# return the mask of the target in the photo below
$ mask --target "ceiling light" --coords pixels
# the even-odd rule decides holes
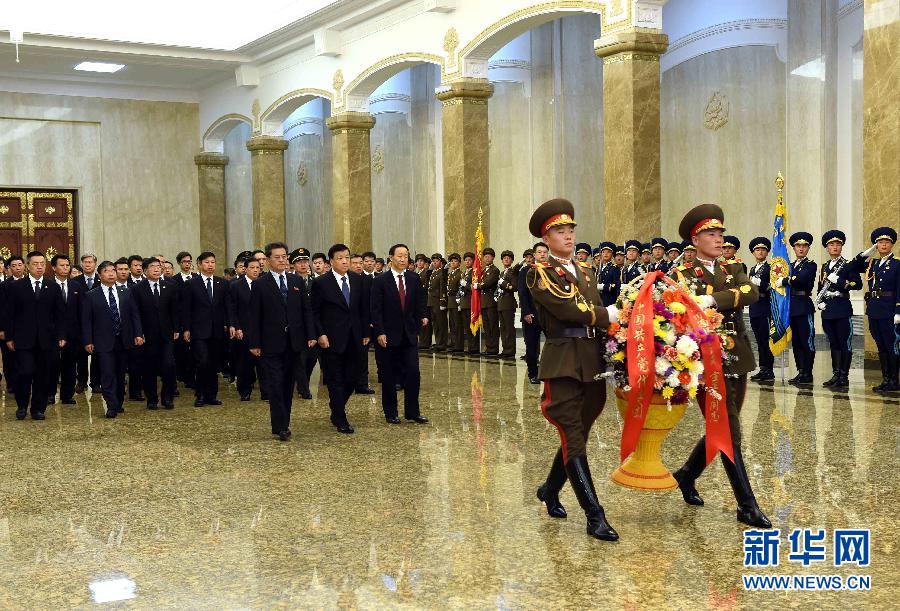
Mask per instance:
[[[115,73],[125,67],[124,64],[101,62],[83,61],[74,67],[75,70],[84,71],[106,73]]]

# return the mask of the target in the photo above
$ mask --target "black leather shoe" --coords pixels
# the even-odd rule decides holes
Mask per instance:
[[[395,389],[398,393],[399,392],[403,390],[403,385],[401,384],[395,384]]]
[[[343,434],[350,434],[354,433],[353,427],[348,423],[344,424],[338,425],[336,427],[337,431]]]
[[[773,370],[765,370],[760,372],[759,377],[756,378],[755,382],[772,382],[776,379]]]
[[[125,412],[125,408],[120,406],[115,409],[116,413],[120,414]]]
[[[798,383],[801,378],[803,377],[803,373],[802,371],[798,371],[798,372],[794,377],[789,379],[788,382],[790,384],[794,384]]]
[[[106,412],[105,417],[110,419],[114,419],[117,415],[116,411],[112,409],[108,409]]]
[[[420,415],[420,416],[415,417],[411,418],[406,418],[407,421],[413,422],[417,424],[426,424],[430,421],[425,417]]]
[[[73,398],[68,398],[70,399],[64,399],[60,400],[60,403],[64,405],[75,405],[77,401]]]
[[[772,528],[771,523],[760,509],[756,500],[743,462],[741,449],[739,445],[733,445],[734,462],[730,461],[724,454],[720,455],[723,467],[730,482],[738,507],[736,511],[736,517],[739,522],[760,528]]]
[[[736,511],[737,520],[742,523],[759,528],[768,529],[772,528],[771,522],[769,520],[756,505],[745,509],[739,507]]]
[[[204,404],[204,400],[199,398],[194,401],[194,407],[202,407]]]
[[[132,401],[139,402],[143,402],[147,399],[142,395],[137,395],[133,396],[129,396],[129,400]]]
[[[250,393],[245,393],[247,394],[241,394],[240,397],[240,401],[250,401],[251,397]]]
[[[386,422],[390,424],[401,424],[401,420],[397,417],[386,417]]]
[[[175,408],[174,403],[170,401],[163,401],[161,406],[165,409],[170,410]]]
[[[286,430],[278,433],[279,440],[282,441],[288,441],[290,436],[290,434]]]
[[[154,402],[152,402],[147,404],[147,409],[150,410],[157,410],[158,408],[158,403]]]
[[[703,506],[704,502],[702,498],[699,494],[694,485],[694,481],[689,481],[687,477],[687,472],[682,468],[673,473],[673,477],[677,481],[684,500],[687,504],[697,506]]]
[[[550,492],[547,482],[538,488],[536,494],[538,499],[546,505],[546,511],[550,517],[559,518],[567,518],[567,512],[560,502],[557,493]]]
[[[541,380],[536,377],[532,377],[528,379],[531,384],[540,384],[541,382]]]
[[[761,368],[757,373],[749,377],[750,382],[751,381],[757,381],[762,374],[763,374],[763,370]]]
[[[312,394],[308,391],[300,393],[300,397],[305,400],[312,400]]]
[[[32,420],[36,420],[40,421],[45,420],[45,414],[41,412],[37,412],[39,413],[33,413],[32,416]]]
[[[367,386],[366,387],[358,388],[355,391],[356,394],[360,394],[367,395],[375,394],[375,390]]]
[[[27,415],[27,411],[25,410],[17,410],[16,413],[16,419],[19,420],[23,420],[25,419]]]
[[[217,406],[222,405],[222,401],[217,399],[213,399],[209,400],[204,400],[204,403],[207,405]]]

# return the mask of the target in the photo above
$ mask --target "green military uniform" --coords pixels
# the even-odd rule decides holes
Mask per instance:
[[[428,278],[427,305],[429,309],[434,338],[433,350],[437,352],[445,351],[447,348],[448,334],[446,276],[446,270],[442,267],[436,269],[432,267],[431,272]],[[432,258],[432,262],[436,259],[440,261],[443,257],[439,254],[434,254]]]
[[[496,298],[496,292],[500,276],[500,272],[496,265],[492,263],[482,268],[482,274],[478,289],[481,297],[482,323],[482,329],[484,341],[483,353],[488,356],[499,356],[499,322]],[[493,249],[487,247],[483,253],[494,255]]]
[[[755,369],[756,365],[743,319],[743,308],[757,302],[759,295],[757,287],[751,283],[743,264],[735,260],[724,261],[719,259],[705,262],[698,248],[695,262],[677,266],[669,275],[696,295],[709,296],[707,300],[723,317],[722,324],[730,340],[723,354],[722,365],[725,376],[726,404],[734,456],[734,463],[722,454],[721,458],[738,504],[737,519],[745,524],[770,529],[771,524],[758,506],[742,460],[741,443],[740,413],[746,392],[747,374]],[[706,467],[705,435],[698,442],[684,466],[673,474],[678,482],[685,501],[693,505],[702,505],[703,501],[693,484]],[[705,231],[724,231],[724,214],[718,205],[709,204],[696,207],[687,213],[680,225],[679,233],[686,241]],[[700,389],[698,400],[701,410],[705,410],[705,389]]]
[[[460,283],[462,295],[460,300],[459,311],[459,320],[462,328],[460,331],[463,335],[469,354],[478,354],[480,349],[478,336],[471,333],[471,305],[473,268],[468,268],[463,271]],[[466,253],[467,256],[472,253]],[[471,258],[474,258],[474,253]]]
[[[430,349],[432,337],[432,323],[430,319],[427,324],[420,328],[419,333],[418,346],[419,350],[425,350]],[[431,270],[428,264],[428,260],[425,255],[419,254],[415,256],[417,262],[420,260],[425,261],[426,265],[422,270],[416,270],[423,291],[426,295],[429,287],[429,278]]]
[[[619,536],[606,520],[604,510],[597,499],[586,456],[587,440],[592,425],[603,409],[606,398],[606,384],[601,375],[605,370],[602,342],[609,322],[609,315],[598,293],[596,279],[589,263],[576,263],[569,259],[562,261],[552,251],[549,262],[535,264],[527,273],[526,284],[533,298],[538,319],[546,339],[541,355],[538,376],[544,383],[541,405],[542,414],[558,431],[561,442],[546,481],[537,491],[538,498],[545,503],[551,517],[565,517],[566,513],[557,497],[567,477],[588,520],[587,532],[594,537],[606,540],[616,540]],[[564,199],[555,199],[542,204],[532,215],[528,228],[535,237],[543,237],[560,226],[575,225],[573,204]]]
[[[515,295],[518,287],[518,273],[514,267],[510,266],[502,271],[498,280],[498,291],[497,308],[499,320],[499,329],[502,345],[501,358],[514,360],[516,344],[515,315],[518,305]],[[513,257],[513,253],[505,250],[501,255],[501,259],[506,256]]]
[[[455,352],[462,352],[464,349],[464,337],[462,333],[462,327],[459,316],[460,308],[460,303],[457,299],[460,286],[460,281],[462,277],[462,270],[458,266],[455,270],[452,267],[447,269],[446,278],[446,291],[447,315],[449,328],[448,345],[448,350]],[[448,261],[460,261],[460,257],[458,253],[451,253],[448,257]]]

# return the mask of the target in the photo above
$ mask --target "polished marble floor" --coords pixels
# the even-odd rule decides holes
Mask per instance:
[[[706,507],[685,506],[677,492],[643,493],[618,487],[606,477],[616,467],[620,422],[611,400],[593,432],[589,450],[599,495],[622,539],[616,543],[597,542],[584,534],[585,519],[567,485],[561,497],[571,516],[563,521],[550,519],[534,496],[559,439],[538,410],[539,388],[528,383],[522,361],[503,363],[422,355],[423,409],[431,424],[387,426],[375,397],[355,395],[348,410],[357,434],[337,435],[327,421],[327,392],[314,381],[314,401],[295,401],[294,440],[284,444],[270,437],[266,403],[240,403],[232,386],[223,392],[224,406],[194,408],[183,391],[175,410],[150,412],[133,402],[119,419],[105,420],[101,398],[79,396],[77,406],[52,406],[45,422],[15,421],[11,398],[0,400],[0,609],[87,608],[104,601],[127,608],[242,609],[294,608],[615,609],[792,607],[825,609],[890,608],[898,597],[898,490],[900,399],[870,394],[874,372],[854,369],[849,393],[751,385],[742,415],[746,458],[761,505],[784,534],[780,568],[750,570],[743,567],[743,528],[734,519],[734,502],[722,467],[716,462],[698,483]],[[870,567],[799,566],[786,562],[788,531],[798,528],[870,527],[872,559]],[[742,574],[870,574],[870,592],[748,592],[741,586]],[[667,465],[676,468],[702,430],[699,415],[691,409],[663,448]],[[824,380],[825,362],[817,359],[818,380]]]

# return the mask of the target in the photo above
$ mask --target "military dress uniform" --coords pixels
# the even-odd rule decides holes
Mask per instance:
[[[602,540],[616,540],[619,536],[606,520],[604,510],[597,498],[587,461],[586,448],[590,428],[603,409],[606,397],[606,385],[601,375],[605,370],[602,342],[609,322],[609,314],[602,304],[590,264],[558,260],[552,253],[549,261],[535,264],[528,272],[527,281],[546,340],[541,356],[538,376],[545,382],[541,404],[542,415],[558,430],[561,442],[546,482],[537,491],[538,498],[546,504],[548,513],[554,517],[566,517],[566,511],[559,502],[558,494],[567,477],[588,520],[587,533]],[[529,224],[530,232],[536,237],[542,237],[554,226],[575,225],[573,205],[566,200],[556,199],[544,203],[534,211]]]
[[[798,375],[788,381],[793,384],[811,384],[813,380],[813,368],[815,356],[815,346],[814,341],[815,333],[814,314],[815,310],[812,297],[817,275],[817,264],[806,257],[796,259],[792,264],[790,274],[783,279],[783,286],[790,286],[790,324],[792,335],[792,348]],[[813,236],[806,232],[797,232],[792,235],[789,241],[792,247],[798,244],[811,244]]]
[[[623,269],[622,276],[622,284],[627,284],[639,277],[644,273],[644,271],[641,265],[639,256],[635,261],[631,263],[626,259]],[[627,241],[625,245],[626,255],[629,250],[636,250],[640,254],[643,245],[637,240],[632,239]]]
[[[516,349],[515,313],[518,307],[515,295],[518,287],[518,275],[513,265],[502,271],[498,280],[497,291],[497,308],[499,320],[500,337],[502,344],[501,358],[514,360]],[[507,256],[513,258],[513,252],[506,250],[501,253],[501,259]]]
[[[740,249],[741,243],[739,239],[735,236],[724,236],[723,242],[723,246],[732,246],[735,250],[735,255],[728,260],[741,264],[744,273],[747,273],[748,269],[746,265],[743,260],[738,257],[736,253]]]
[[[459,353],[464,351],[464,343],[463,328],[460,322],[460,301],[458,301],[458,296],[462,274],[462,270],[459,266],[455,269],[451,268],[446,269],[446,290],[445,295],[447,307],[447,314],[449,330],[448,341],[448,350],[455,353]],[[451,253],[448,257],[448,261],[456,261],[460,264],[461,260],[459,253]]]
[[[466,343],[464,347],[469,353],[475,355],[480,353],[479,337],[471,332],[471,305],[473,268],[464,269],[460,283],[459,320],[462,328],[461,331]],[[475,256],[474,253],[468,252],[463,256],[474,260]]]
[[[866,266],[863,256],[857,258],[860,267],[865,267],[866,295],[865,293],[866,310],[870,332],[877,346],[883,376],[882,383],[874,387],[873,391],[878,393],[891,392],[900,390],[900,380],[898,380],[898,368],[900,368],[900,333],[897,328],[900,323],[900,262],[892,252],[878,259],[872,258]],[[896,244],[897,232],[889,227],[882,227],[872,231],[871,240],[873,244],[884,238]]]
[[[771,523],[758,507],[742,458],[740,414],[746,391],[747,374],[755,369],[756,365],[743,320],[743,308],[756,302],[759,296],[758,289],[744,272],[740,264],[719,260],[705,262],[700,260],[700,252],[696,263],[686,263],[675,268],[669,275],[694,294],[707,296],[707,305],[713,305],[723,317],[722,325],[735,344],[723,355],[722,364],[725,377],[726,405],[734,458],[734,463],[722,454],[721,459],[738,505],[736,516],[739,521],[752,526],[770,529]],[[699,440],[685,464],[673,474],[686,502],[693,505],[703,505],[703,501],[695,487],[695,481],[703,472],[706,466],[705,436]],[[714,204],[704,204],[696,207],[686,214],[679,226],[679,233],[687,240],[705,230],[724,230],[724,215],[720,207]],[[701,389],[697,396],[701,409],[705,411],[705,389]]]
[[[666,274],[669,272],[670,264],[665,257],[666,250],[668,249],[668,241],[661,237],[654,237],[651,241],[650,245],[652,254],[653,249],[662,248],[663,254],[661,258],[657,260],[655,259],[651,261],[648,271],[660,271]]]
[[[673,266],[673,264],[681,254],[682,245],[680,239],[675,241],[669,241],[668,246],[666,253],[669,259],[669,264],[670,270]]]
[[[433,328],[434,342],[432,349],[436,352],[442,352],[447,349],[448,335],[447,304],[447,293],[446,270],[442,267],[436,269],[432,267],[428,280],[427,297],[427,304],[430,314],[430,322]],[[432,255],[432,260],[443,260],[441,254],[436,253]]]
[[[819,275],[817,305],[821,312],[823,330],[828,338],[830,347],[833,376],[822,386],[843,388],[849,386],[848,376],[852,358],[852,321],[853,310],[850,298],[850,291],[862,289],[862,280],[856,266],[841,256],[823,264]],[[845,243],[846,237],[844,233],[838,230],[832,230],[825,233],[822,238],[822,246],[826,247],[833,242]]]
[[[759,382],[775,381],[774,368],[774,359],[769,342],[771,314],[770,285],[771,270],[769,262],[765,260],[754,265],[749,270],[750,281],[758,288],[759,300],[749,306],[749,314],[750,322],[757,346],[757,351],[759,358],[759,372],[749,379]],[[760,236],[753,239],[748,245],[752,253],[757,247],[764,247],[768,253],[771,249],[771,242],[768,238]]]
[[[429,287],[429,280],[431,269],[428,264],[428,258],[422,254],[417,254],[415,258],[415,262],[424,261],[425,265],[423,269],[416,271],[419,278],[422,290],[427,295]],[[420,328],[418,346],[419,350],[426,350],[430,349],[432,340],[432,322],[430,319],[427,324]]]
[[[602,264],[598,272],[598,288],[604,305],[614,305],[618,298],[621,287],[621,271],[611,259],[609,262]],[[603,242],[601,245],[601,251],[606,250],[614,251],[615,245],[611,242]]]
[[[497,304],[495,296],[500,276],[500,272],[496,265],[492,263],[482,268],[482,274],[478,289],[481,297],[482,327],[484,342],[483,355],[491,357],[499,356],[499,322]],[[495,255],[495,251],[491,248],[484,248],[483,254]]]

